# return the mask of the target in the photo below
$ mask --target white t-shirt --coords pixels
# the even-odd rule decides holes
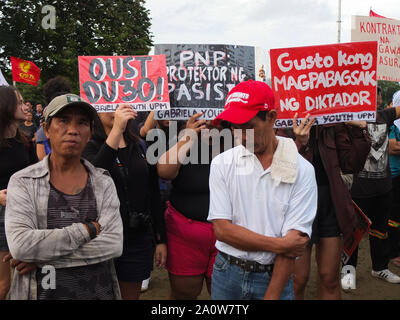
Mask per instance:
[[[264,170],[257,157],[241,145],[240,145],[215,157],[211,164],[209,183],[210,191],[210,203],[208,220],[221,219],[231,220],[234,225],[239,225],[259,234],[271,237],[283,237],[292,229],[306,233],[311,237],[312,224],[316,214],[317,206],[317,186],[313,166],[298,153],[298,171],[295,183],[291,184],[282,182],[278,184],[271,177],[270,168]],[[217,240],[216,245],[218,250],[238,258],[254,261],[264,264],[272,264],[275,258],[275,254],[270,252],[246,252],[233,247],[223,242]],[[277,137],[278,141],[283,138]]]

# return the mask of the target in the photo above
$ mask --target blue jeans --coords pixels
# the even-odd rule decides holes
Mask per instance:
[[[215,261],[212,278],[211,300],[262,300],[266,292],[271,279],[272,273],[266,272],[260,272],[258,273],[245,271],[237,265],[231,264],[220,254],[218,254]],[[291,277],[283,290],[280,299],[283,300],[294,300],[294,291]]]

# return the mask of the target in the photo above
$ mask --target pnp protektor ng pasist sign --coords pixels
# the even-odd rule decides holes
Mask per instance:
[[[203,119],[214,119],[223,109],[225,100],[228,93],[235,85],[242,81],[255,78],[255,48],[250,46],[220,45],[198,44],[155,44],[155,54],[164,54],[166,57],[168,82],[171,95],[171,109],[166,111],[159,111],[155,113],[155,119],[173,119],[177,120],[188,119],[194,114],[200,112],[204,113]]]
[[[298,112],[298,122],[308,114],[315,117],[317,124],[324,124],[360,120],[374,121],[376,117],[377,63],[377,42],[361,42],[341,44],[279,49],[270,50],[272,82],[272,87],[275,97],[275,107],[278,112],[278,117],[275,127],[291,127],[294,115]]]
[[[139,111],[166,110],[170,108],[168,89],[168,84],[166,76],[166,64],[164,55],[158,55],[154,56],[82,56],[78,57],[79,65],[80,93],[82,98],[89,102],[99,112],[114,112],[119,104],[130,104],[134,110]]]

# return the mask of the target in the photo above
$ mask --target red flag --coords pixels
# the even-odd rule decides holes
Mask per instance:
[[[13,81],[27,83],[32,85],[37,86],[40,76],[40,69],[32,62],[18,58],[14,57],[10,57],[11,59],[12,71]]]
[[[371,10],[370,9],[370,13],[369,16],[374,17],[385,18],[389,19],[388,18],[378,14]]]

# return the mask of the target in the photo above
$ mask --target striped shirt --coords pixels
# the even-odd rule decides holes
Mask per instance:
[[[49,160],[48,156],[38,163],[16,173],[11,177],[8,187],[5,223],[7,239],[12,256],[16,259],[26,262],[33,262],[39,267],[50,265],[57,269],[87,266],[103,262],[107,265],[113,281],[113,289],[116,299],[121,298],[114,266],[112,259],[122,255],[123,235],[122,223],[119,211],[119,202],[114,183],[106,170],[95,167],[82,158],[82,162],[88,171],[95,197],[98,216],[96,220],[102,227],[100,234],[92,241],[83,223],[74,223],[63,228],[48,229],[48,206],[50,190]],[[36,271],[24,275],[14,272],[10,292],[10,298],[19,300],[28,299],[37,300],[37,288]]]

